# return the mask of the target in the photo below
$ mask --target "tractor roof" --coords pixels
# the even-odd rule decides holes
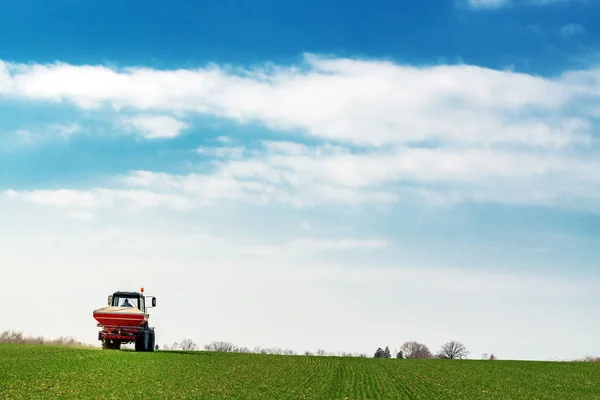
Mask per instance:
[[[118,291],[113,294],[114,296],[125,297],[137,297],[142,296],[142,294],[138,292],[120,291]]]

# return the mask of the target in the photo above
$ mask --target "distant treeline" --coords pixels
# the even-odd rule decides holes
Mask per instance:
[[[414,341],[410,341],[402,344],[399,350],[395,350],[393,356],[388,346],[377,349],[372,357],[377,358],[434,358],[457,359],[466,358],[468,352],[466,348],[462,343],[455,341],[451,341],[443,345],[441,349],[434,355],[426,345]],[[358,357],[365,358],[369,357],[366,353],[332,352],[320,349],[315,352],[307,351],[300,353],[287,349],[277,347],[267,348],[256,347],[251,350],[246,347],[241,347],[229,342],[223,341],[214,341],[204,346],[202,350],[214,352],[243,353],[265,354],[288,355],[324,356]],[[176,342],[170,345],[163,345],[162,350],[200,351],[200,348],[193,340],[186,338],[180,342]],[[490,359],[496,359],[493,354]]]
[[[394,358],[405,359],[403,358],[416,359],[427,359],[431,358],[446,359],[466,359],[469,352],[464,344],[457,341],[453,340],[442,345],[438,352],[434,354],[427,345],[414,341],[408,341],[403,343],[399,350],[394,350]],[[392,358],[392,353],[387,345],[384,349],[378,348],[374,354],[373,358]],[[492,355],[489,359],[494,360],[496,356]]]
[[[1,332],[0,335],[0,343],[5,344],[31,344],[40,345],[63,346],[80,346],[91,347],[91,345],[83,343],[71,337],[61,337],[54,339],[48,339],[41,336],[34,337],[30,336],[26,336],[21,332],[19,332],[12,330]]]
[[[327,356],[370,358],[366,353],[334,352],[321,349],[314,352],[310,351],[306,351],[299,353],[292,350],[278,347],[256,347],[250,350],[248,347],[238,346],[230,342],[224,341],[214,341],[203,346],[202,349],[192,339],[186,338],[180,342],[176,342],[169,345],[165,343],[162,347],[156,346],[156,350],[175,351],[205,351],[216,352],[285,355]],[[372,356],[372,358],[423,359],[462,359],[466,358],[469,352],[463,344],[454,340],[446,343],[435,353],[431,352],[427,346],[421,343],[414,341],[408,341],[403,343],[398,350],[392,352],[387,345],[384,349],[378,348]],[[565,362],[600,362],[600,357],[589,356],[572,360],[558,360]],[[481,359],[486,360],[498,360],[497,355],[485,353],[481,355]]]
[[[256,347],[252,349],[246,347],[238,346],[232,343],[224,341],[214,341],[203,346],[204,351],[216,352],[239,353],[265,354],[278,355],[294,355],[317,356],[359,357],[364,358],[368,357],[366,353],[334,352],[327,351],[323,349],[319,349],[315,352],[307,351],[299,353],[292,350],[278,347]],[[192,351],[200,351],[200,347],[192,340],[188,338],[170,345],[166,344],[161,347],[157,346],[157,350],[169,350]]]
[[[384,349],[378,348],[371,358],[395,358],[404,359],[417,358],[458,359],[465,358],[469,352],[461,342],[451,341],[443,345],[437,353],[432,353],[426,345],[415,341],[409,341],[403,343],[399,350],[391,351],[387,345]],[[252,349],[235,345],[225,341],[214,341],[203,346],[203,350],[213,352],[242,353],[284,355],[327,356],[350,357],[368,358],[367,353],[333,352],[319,349],[314,352],[306,351],[299,353],[292,350],[278,347],[256,347]],[[61,337],[54,339],[50,339],[39,336],[25,336],[21,331],[7,330],[0,333],[0,344],[25,344],[59,346],[86,347],[96,347],[93,345],[81,342],[72,337]],[[161,347],[156,344],[156,350],[201,351],[200,347],[191,339],[187,338],[180,342],[176,342],[170,345],[166,344]],[[571,360],[555,360],[566,362],[600,362],[600,357],[587,356]],[[498,360],[497,356],[493,354],[489,355],[486,353],[480,358],[488,360]]]

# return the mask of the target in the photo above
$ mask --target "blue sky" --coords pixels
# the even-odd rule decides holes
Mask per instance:
[[[594,1],[555,1],[541,7],[534,1],[518,1],[503,8],[468,8],[457,1],[410,2],[373,1],[368,4],[358,1],[310,1],[284,4],[267,0],[206,2],[179,1],[176,6],[167,6],[159,0],[93,3],[82,1],[63,1],[50,5],[37,1],[25,0],[5,6],[0,21],[2,59],[19,62],[35,62],[110,63],[118,65],[147,65],[165,68],[203,65],[207,62],[243,64],[270,61],[281,63],[296,62],[303,52],[332,53],[341,56],[383,57],[410,63],[436,63],[441,58],[453,63],[460,59],[470,63],[499,68],[514,64],[520,70],[557,72],[574,61],[570,58],[586,57],[597,50],[598,29],[594,23],[598,16],[598,8]],[[586,29],[585,35],[567,39],[561,36],[560,29],[570,24],[579,24]]]
[[[599,147],[600,61],[600,3],[594,1],[484,0],[409,2],[307,1],[293,4],[268,1],[166,2],[47,2],[25,0],[0,6],[0,235],[4,242],[0,260],[11,278],[0,283],[3,304],[17,303],[17,293],[24,288],[43,289],[52,282],[51,303],[68,307],[68,292],[86,297],[71,310],[76,317],[50,324],[33,299],[23,301],[28,319],[5,308],[0,312],[0,327],[50,336],[73,335],[93,343],[95,326],[88,316],[112,290],[146,287],[161,297],[154,315],[160,344],[191,337],[201,344],[226,339],[238,344],[370,353],[379,346],[399,347],[404,340],[421,340],[436,350],[445,340],[463,340],[474,356],[495,351],[501,358],[544,359],[600,354],[596,339],[600,326],[589,315],[597,306],[600,175]],[[185,322],[178,305],[187,302],[213,323]],[[551,345],[561,339],[578,345],[560,350]],[[531,337],[517,338],[508,333],[525,327]],[[341,329],[357,332],[342,339],[331,333]],[[459,310],[460,318],[449,319],[450,309]]]

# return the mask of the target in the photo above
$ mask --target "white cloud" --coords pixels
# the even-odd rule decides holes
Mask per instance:
[[[81,133],[83,130],[79,124],[74,123],[68,124],[51,124],[40,126],[28,126],[17,130],[2,137],[2,146],[0,146],[0,152],[40,145],[54,141],[59,138],[65,141],[69,140],[72,136]]]
[[[120,70],[89,66],[0,64],[0,93],[39,100],[68,101],[88,109],[105,105],[133,108],[145,113],[124,120],[132,129],[149,138],[178,136],[189,125],[161,112],[210,114],[243,122],[260,123],[285,135],[287,129],[299,129],[314,138],[314,144],[282,140],[264,140],[260,149],[234,145],[231,137],[217,137],[218,146],[197,148],[197,153],[210,157],[211,171],[178,175],[145,171],[131,172],[113,187],[74,191],[82,204],[89,198],[104,206],[137,203],[178,208],[203,206],[227,200],[267,204],[275,202],[301,207],[323,204],[387,204],[398,201],[426,201],[441,205],[464,201],[599,208],[598,181],[598,147],[593,106],[600,101],[600,70],[569,71],[551,78],[465,65],[412,67],[386,61],[328,58],[306,55],[304,68],[280,66],[247,70],[212,66],[206,69],[163,71],[141,68]],[[57,206],[66,193],[30,192],[22,194],[27,201],[40,202],[39,196]]]
[[[566,37],[570,37],[578,35],[584,35],[586,32],[586,28],[579,24],[578,24],[573,23],[562,26],[559,31],[562,36]]]
[[[249,150],[236,147],[203,148],[202,153],[218,155],[217,161],[211,161],[214,169],[201,173],[175,174],[146,171],[133,171],[120,178],[110,187],[82,190],[8,191],[5,195],[29,202],[65,208],[90,209],[136,204],[153,207],[164,207],[181,210],[222,204],[227,201],[264,205],[278,203],[302,208],[328,205],[351,205],[426,202],[437,206],[463,202],[553,206],[600,211],[600,173],[600,162],[593,152],[588,154],[568,153],[551,149],[543,152],[520,149],[457,148],[453,147],[428,148],[395,147],[384,150],[354,151],[348,148],[326,145],[311,146],[283,141],[279,143],[268,140],[262,149]]]
[[[84,108],[96,108],[106,104],[118,109],[128,107],[148,112],[193,112],[237,120],[241,123],[257,121],[275,130],[301,129],[314,137],[366,145],[383,145],[434,140],[473,144],[494,144],[511,143],[540,146],[566,145],[589,137],[588,132],[583,128],[575,134],[572,127],[583,115],[561,114],[561,110],[598,87],[578,86],[561,78],[551,79],[507,71],[499,71],[467,65],[416,67],[393,64],[389,62],[326,58],[309,55],[305,58],[306,68],[301,70],[296,67],[278,67],[270,69],[234,70],[212,66],[205,69],[166,71],[139,68],[118,70],[97,66],[0,64],[0,93],[31,99],[72,102]],[[184,126],[169,117],[145,117],[128,121],[151,137],[176,136]]]
[[[511,0],[467,0],[467,4],[470,8],[477,9],[494,9],[504,7],[513,3]]]
[[[246,148],[239,146],[234,147],[200,147],[196,149],[196,153],[203,155],[216,157],[223,158],[240,158],[247,152]]]
[[[79,133],[82,129],[79,125],[80,124],[73,123],[68,125],[63,125],[55,124],[50,126],[50,130],[57,132],[60,136],[64,138],[68,138],[75,134]]]
[[[231,144],[233,142],[231,138],[224,136],[219,136],[218,138],[217,136],[217,141],[218,141],[224,144]]]
[[[546,6],[558,4],[564,4],[588,1],[586,0],[465,0],[467,1],[458,4],[466,4],[466,6],[472,9],[489,9],[493,10],[511,6]]]
[[[121,121],[126,128],[134,131],[146,139],[158,139],[173,138],[179,136],[189,125],[170,116],[156,115],[140,115],[132,117],[124,118]]]
[[[266,141],[264,144],[269,151],[272,152],[281,154],[281,153],[289,155],[305,155],[309,153],[310,149],[305,145],[297,143],[285,141]]]
[[[9,190],[0,193],[0,197],[45,206],[49,206],[73,211],[68,215],[75,216],[90,215],[90,212],[105,207],[120,206],[153,207],[165,206],[180,210],[190,208],[189,200],[183,196],[176,193],[163,193],[144,190],[114,189],[97,188],[84,190],[63,189],[49,190],[25,190],[21,191]]]
[[[14,132],[14,136],[17,140],[16,141],[20,144],[32,144],[36,142],[35,138],[37,137],[36,133],[32,132],[31,130],[25,129],[19,129]]]
[[[93,191],[82,191],[66,189],[59,189],[55,190],[34,190],[26,192],[20,192],[12,190],[5,191],[2,195],[8,198],[22,199],[35,204],[65,208],[82,208],[91,209],[96,208],[99,204],[99,197],[97,193]]]

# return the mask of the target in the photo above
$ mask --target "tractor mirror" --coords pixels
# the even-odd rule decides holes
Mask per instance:
[[[113,303],[112,302],[113,296],[111,295],[108,296],[108,300],[107,302],[109,306]]]
[[[154,296],[152,299],[152,307],[156,307],[156,299]]]

